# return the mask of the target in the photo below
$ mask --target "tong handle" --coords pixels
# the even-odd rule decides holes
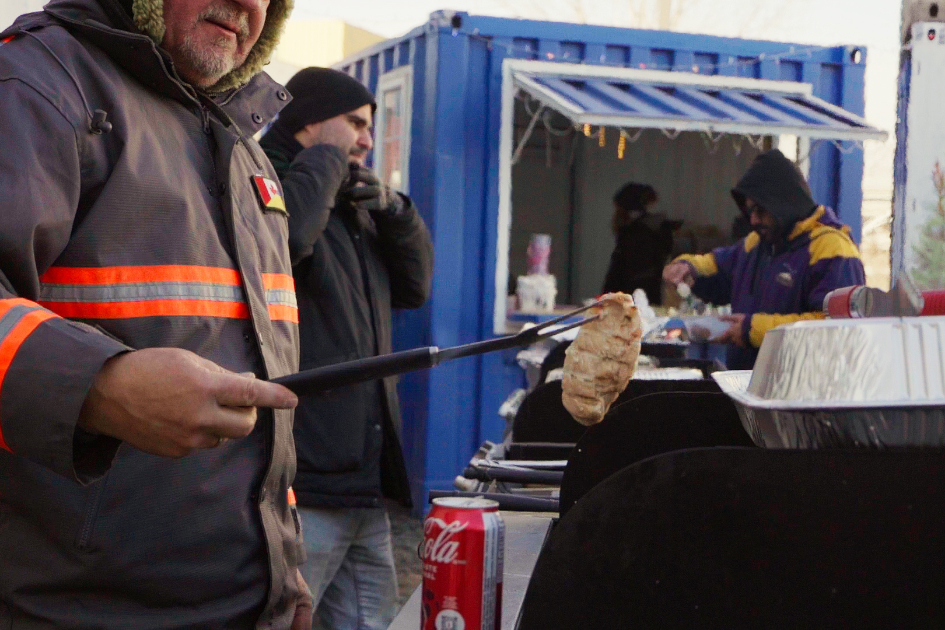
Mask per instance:
[[[433,367],[439,362],[439,348],[431,346],[335,364],[307,370],[273,379],[272,382],[285,386],[299,396],[312,394],[335,388],[396,375],[401,373]]]
[[[434,367],[442,362],[504,349],[528,345],[538,340],[561,333],[595,320],[597,316],[584,319],[555,330],[545,330],[548,326],[595,306],[591,305],[515,335],[443,349],[432,346],[361,359],[315,368],[276,378],[270,381],[284,386],[300,396],[313,394],[327,390],[396,375],[407,372]]]

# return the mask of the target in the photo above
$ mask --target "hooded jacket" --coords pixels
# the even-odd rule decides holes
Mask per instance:
[[[732,192],[737,204],[746,213],[745,200],[750,199],[777,217],[779,228],[772,243],[765,242],[754,231],[733,246],[720,248],[706,255],[686,255],[676,258],[690,264],[696,279],[692,292],[705,301],[717,304],[731,304],[733,312],[746,314],[742,330],[747,348],[732,346],[728,349],[727,366],[731,369],[751,369],[766,332],[777,326],[807,319],[823,319],[823,300],[831,290],[865,283],[865,275],[858,249],[832,209],[816,206],[806,183],[797,167],[778,150],[759,155]]]
[[[0,370],[0,628],[288,628],[298,599],[299,528],[286,494],[296,469],[289,411],[261,410],[252,435],[178,460],[148,455],[114,439],[90,435],[75,425],[95,374],[109,357],[129,349],[176,347],[190,350],[228,369],[269,379],[298,369],[297,315],[287,243],[287,218],[255,185],[277,176],[252,137],[289,99],[282,87],[245,66],[228,79],[234,87],[211,98],[179,80],[169,56],[136,28],[117,0],[53,0],[42,12],[21,16],[0,39]],[[289,7],[284,0],[272,0],[263,40],[273,42]],[[161,2],[135,0],[135,6],[162,16]]]
[[[403,196],[404,208],[396,217],[372,215],[336,198],[349,177],[348,157],[335,146],[318,145],[304,149],[277,124],[260,142],[281,177],[290,216],[290,246],[298,292],[301,344],[301,361],[303,369],[392,352],[391,308],[418,308],[428,300],[432,284],[433,250],[428,230],[413,203]],[[294,487],[301,507],[376,507],[384,495],[410,507],[410,490],[398,433],[401,420],[395,377],[340,388],[302,399],[296,410],[295,433],[299,465]]]

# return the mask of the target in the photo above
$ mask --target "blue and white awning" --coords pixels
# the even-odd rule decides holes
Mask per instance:
[[[885,140],[889,135],[855,114],[813,96],[811,84],[795,82],[719,76],[708,76],[691,73],[643,70],[532,61],[518,63],[512,73],[514,86],[570,119],[574,123],[629,128],[651,128],[684,131],[761,135],[793,135],[810,138],[846,141]]]

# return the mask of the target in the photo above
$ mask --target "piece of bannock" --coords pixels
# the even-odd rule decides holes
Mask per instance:
[[[576,421],[586,426],[600,422],[619,395],[626,387],[633,375],[640,350],[642,333],[642,322],[631,297],[622,293],[611,293],[600,297],[601,305],[588,311],[588,317],[599,315],[599,319],[582,326],[577,337],[566,352],[562,385],[563,391],[562,400],[565,407]]]

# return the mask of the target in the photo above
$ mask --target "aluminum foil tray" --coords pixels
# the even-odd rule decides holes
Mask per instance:
[[[766,448],[800,448],[945,446],[945,317],[926,317],[802,322],[768,332],[753,371],[716,372],[712,375],[725,393],[735,401],[743,424],[755,443]]]

